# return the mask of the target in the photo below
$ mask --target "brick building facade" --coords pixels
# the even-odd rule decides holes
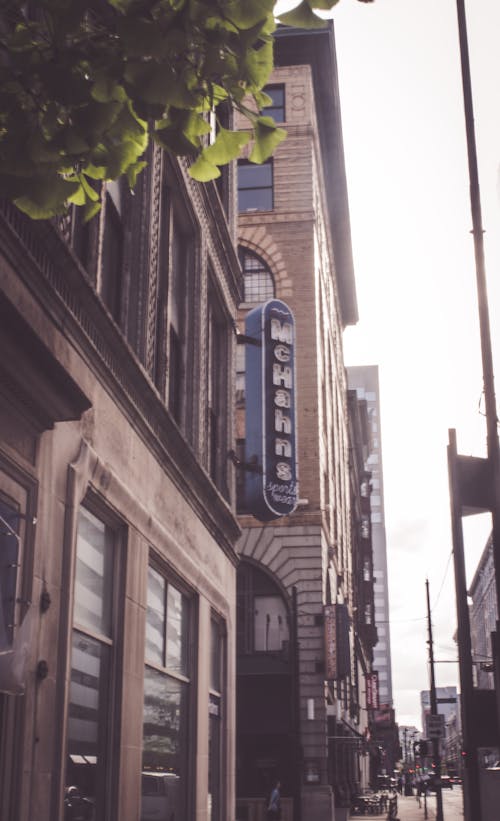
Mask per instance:
[[[245,301],[240,307],[240,330],[247,310],[274,297],[285,301],[295,316],[298,456],[300,497],[295,513],[275,522],[259,523],[245,507],[244,471],[240,471],[240,523],[244,532],[239,542],[237,678],[237,818],[263,818],[262,798],[276,779],[281,779],[285,819],[313,818],[317,821],[346,818],[351,795],[369,782],[365,674],[370,671],[373,645],[373,579],[371,563],[359,560],[363,539],[371,556],[369,514],[359,499],[364,478],[363,456],[356,463],[355,448],[363,449],[367,442],[352,443],[357,421],[356,396],[350,410],[342,347],[342,330],[357,320],[333,28],[308,33],[279,28],[275,43],[275,68],[268,88],[274,117],[287,128],[288,136],[264,167],[240,161],[238,241],[245,282]],[[240,351],[237,385],[237,434],[241,461],[253,458],[244,448],[244,358]],[[336,661],[325,656],[325,630],[336,619]],[[369,609],[357,614],[355,586],[365,584]]]

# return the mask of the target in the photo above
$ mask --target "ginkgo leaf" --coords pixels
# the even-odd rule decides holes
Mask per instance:
[[[203,154],[206,159],[215,165],[225,164],[238,157],[243,146],[249,142],[251,135],[250,131],[240,131],[234,132],[220,127],[215,142],[204,150]]]
[[[254,129],[254,145],[249,158],[251,162],[262,163],[271,156],[277,146],[286,138],[287,134],[285,129],[277,127],[271,117],[259,117],[256,122]]]
[[[200,182],[207,182],[221,176],[220,169],[215,165],[205,158],[203,151],[189,169],[189,173],[192,178]]]

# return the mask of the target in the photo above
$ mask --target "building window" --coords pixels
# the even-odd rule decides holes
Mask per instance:
[[[276,123],[283,123],[286,121],[285,108],[285,84],[268,85],[264,88],[264,92],[272,99],[272,103],[261,111],[263,115],[273,117]]]
[[[193,290],[194,286],[195,242],[194,234],[184,214],[175,213],[172,218],[172,227],[170,249],[167,368],[167,396],[168,406],[176,422],[184,431],[187,427],[187,402],[191,349],[189,331],[191,327]]]
[[[227,424],[229,357],[229,337],[231,330],[229,318],[224,309],[216,291],[212,280],[210,281],[208,299],[207,347],[208,357],[208,376],[207,429],[208,451],[208,471],[210,476],[223,495],[228,498],[229,494],[227,483]]]
[[[89,816],[99,820],[109,816],[111,793],[111,743],[113,704],[112,686],[114,665],[113,604],[116,573],[116,541],[114,532],[85,507],[80,507],[77,535],[73,626],[67,736],[66,807],[71,807],[79,800],[83,812],[87,809]]]
[[[261,304],[273,298],[275,294],[274,280],[268,267],[258,255],[241,246],[239,248],[239,257],[244,276],[244,299],[245,303],[252,303]]]
[[[238,161],[238,207],[240,212],[263,211],[269,211],[273,209],[273,164],[271,159],[261,164],[257,164],[244,160]]]
[[[222,797],[223,793],[224,774],[222,737],[223,715],[223,693],[225,650],[225,631],[223,622],[214,615],[211,620],[210,653],[210,681],[209,704],[209,771],[208,775],[209,785],[209,821],[222,821],[223,817]]]
[[[237,601],[237,621],[238,629],[237,646],[239,654],[277,652],[287,652],[289,647],[289,623],[287,606],[277,586],[266,573],[250,565],[242,564],[238,570]]]
[[[116,322],[120,324],[123,293],[123,261],[124,229],[123,225],[124,199],[123,184],[118,181],[107,183],[105,195],[103,243],[102,248],[101,277],[100,291],[103,300]]]
[[[154,568],[148,569],[144,691],[142,793],[142,817],[147,817],[154,808],[157,795],[163,797],[167,821],[181,821],[188,817],[187,800],[189,786],[188,771],[188,745],[189,709],[191,674],[190,641],[191,606],[189,598]]]
[[[0,615],[0,650],[7,650],[12,647],[14,632],[14,628],[16,624],[16,609],[18,569],[20,565],[19,548],[19,509],[17,504],[11,500],[0,495],[0,603],[1,610]]]
[[[281,651],[284,644],[288,643],[289,635],[286,606],[281,596],[255,596],[254,601],[254,650],[259,651]]]

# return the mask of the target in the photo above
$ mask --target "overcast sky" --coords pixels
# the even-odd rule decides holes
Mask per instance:
[[[485,456],[486,424],[481,412],[482,379],[459,50],[455,0],[377,0],[372,4],[340,0],[334,14],[356,281],[360,319],[357,327],[345,332],[345,364],[379,364],[380,374],[383,461],[390,592],[393,683],[398,722],[420,726],[419,690],[429,688],[427,660],[425,578],[430,580],[436,660],[456,659],[453,637],[456,623],[446,452],[449,428],[457,428],[458,452]],[[500,382],[500,310],[500,213],[498,191],[500,155],[500,3],[496,0],[466,0],[488,279],[497,389]],[[469,583],[490,527],[484,516],[467,522],[466,545]],[[459,673],[454,663],[436,666],[437,685],[457,684]]]

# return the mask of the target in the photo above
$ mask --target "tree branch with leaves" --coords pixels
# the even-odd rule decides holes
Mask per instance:
[[[145,165],[144,154],[151,138],[173,155],[191,157],[190,173],[196,180],[207,181],[220,176],[220,166],[236,158],[251,140],[250,161],[263,163],[287,134],[269,116],[259,113],[271,102],[263,90],[273,68],[274,0],[38,0],[32,3],[5,0],[0,15],[0,191],[33,219],[42,219],[65,213],[71,204],[83,207],[88,220],[100,209],[99,180],[114,180],[125,175],[131,188]],[[338,0],[305,0],[277,21],[302,28],[317,28],[325,24],[314,10],[330,10]],[[246,116],[249,130],[232,131],[218,124],[216,140],[208,145],[209,116],[222,102],[233,106]],[[255,110],[246,105],[252,97]]]

